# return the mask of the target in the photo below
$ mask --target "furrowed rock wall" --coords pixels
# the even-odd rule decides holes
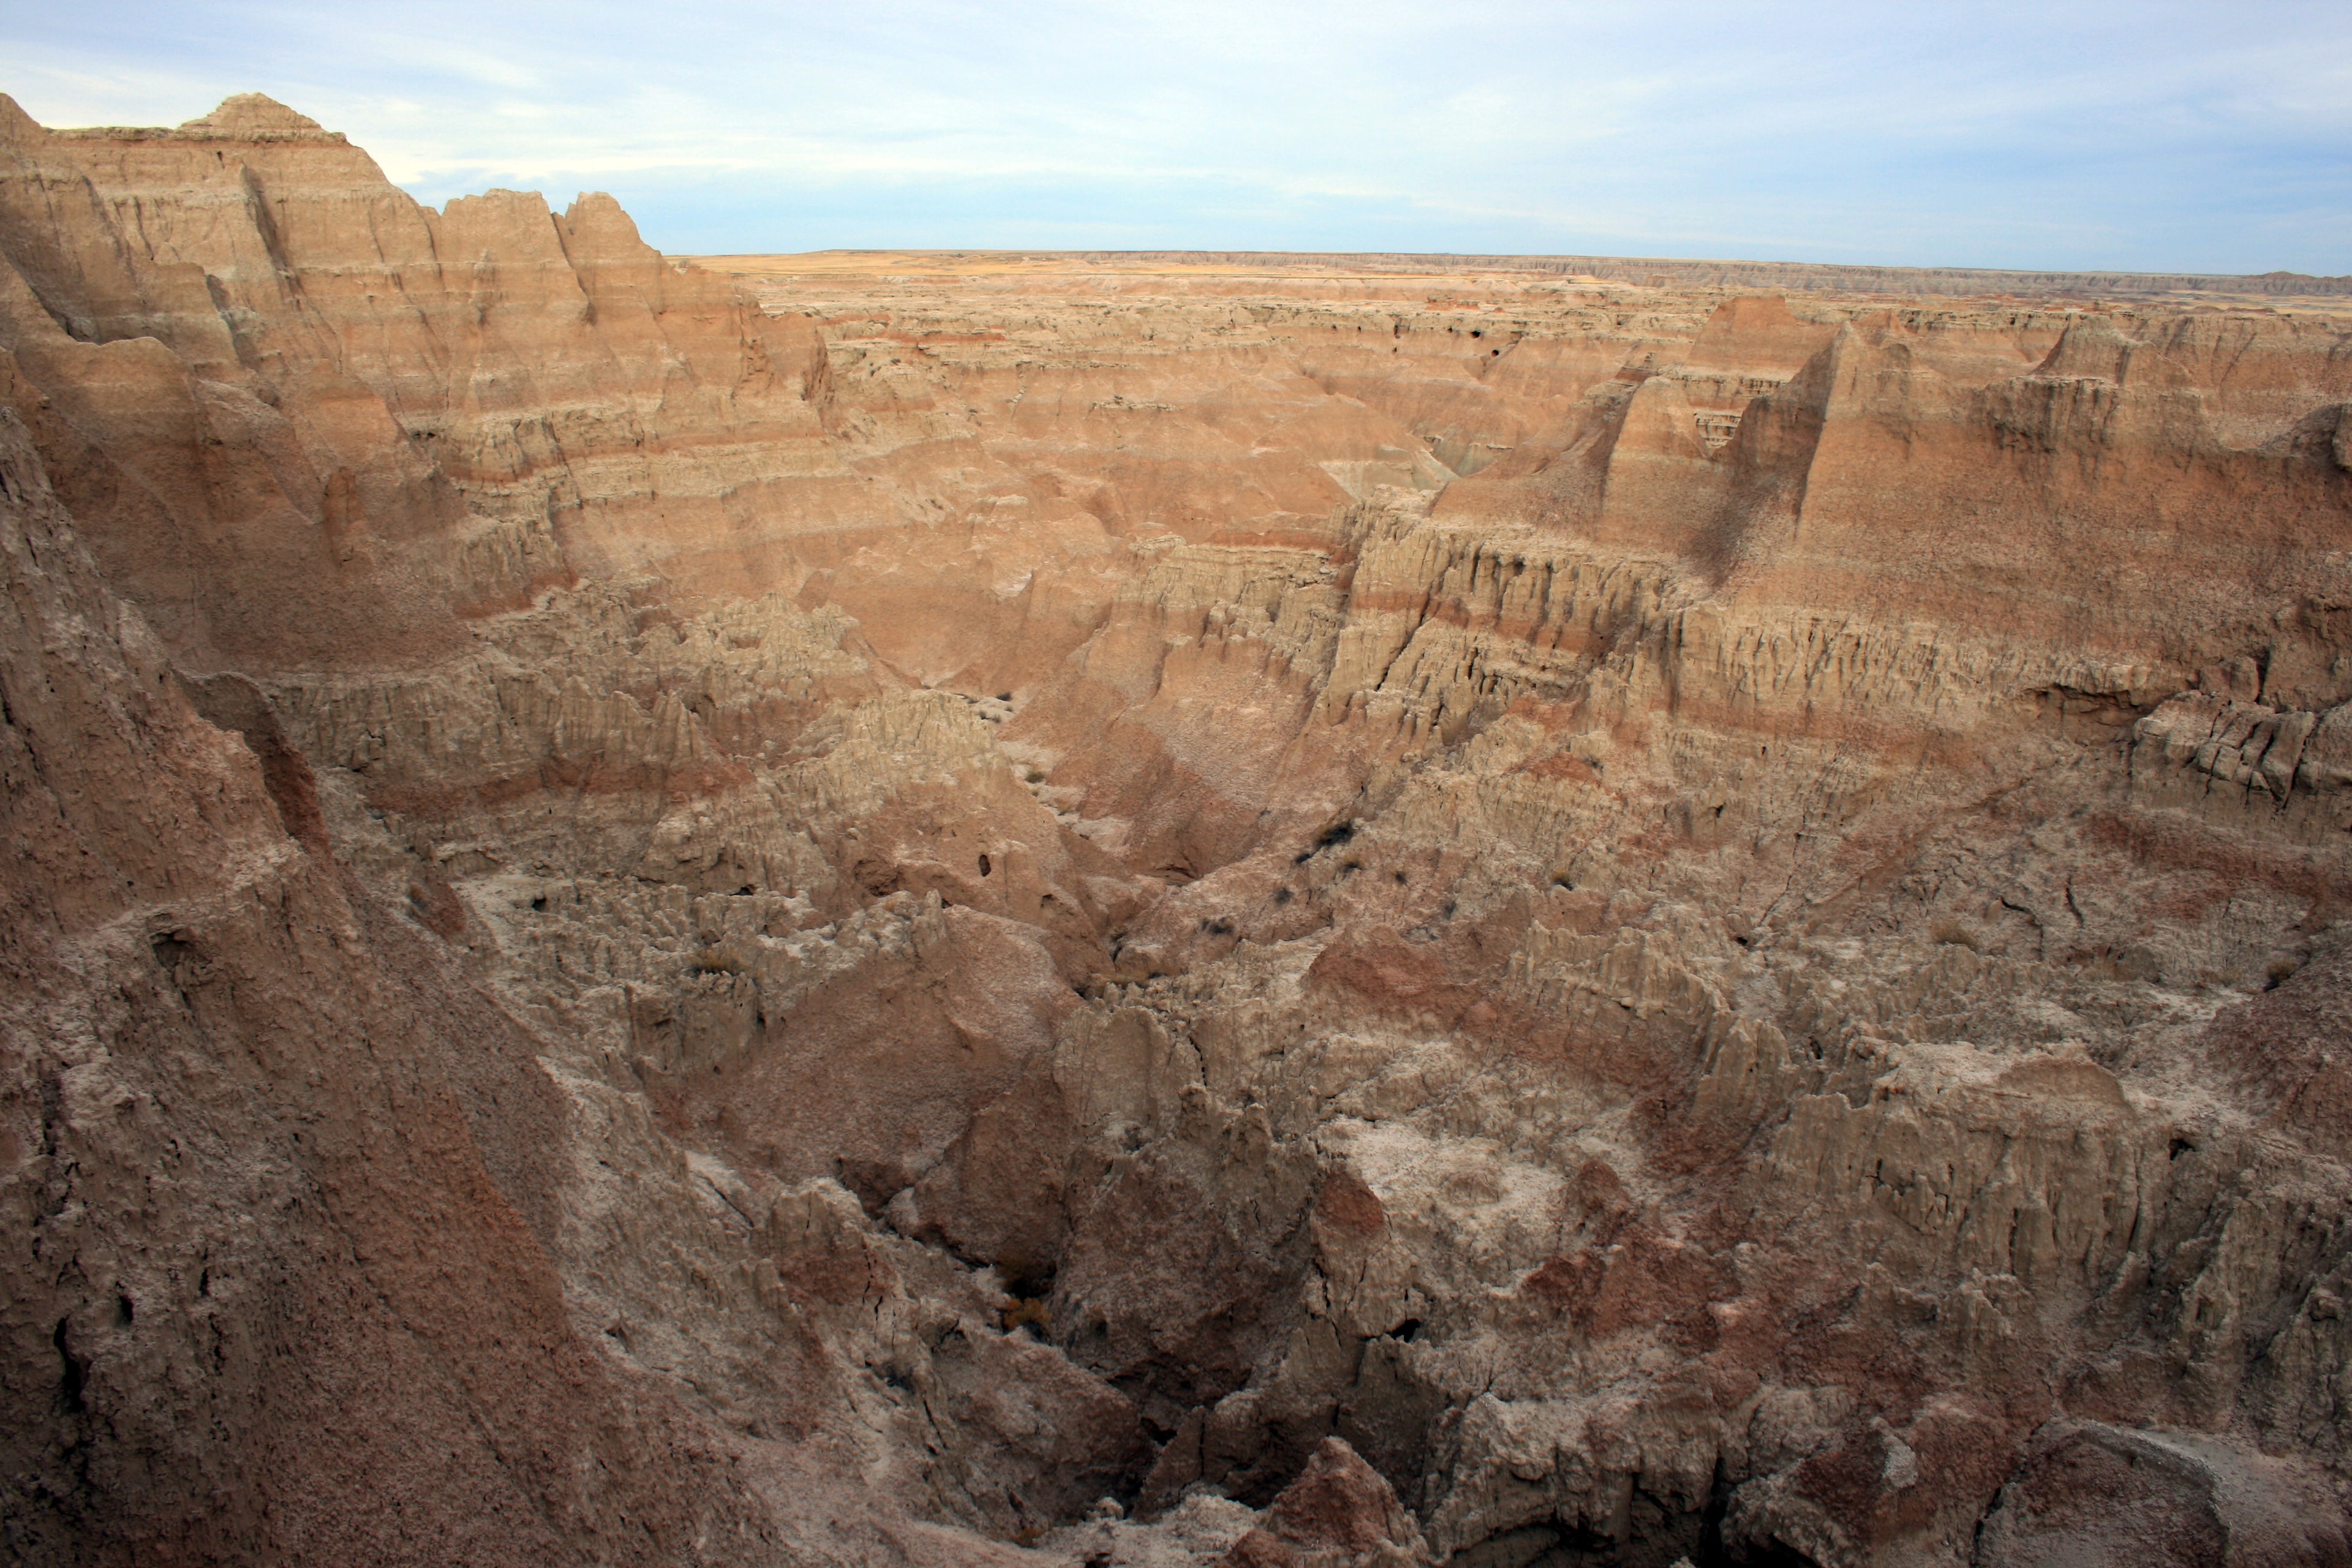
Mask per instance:
[[[339,134],[251,97],[175,130],[47,132],[0,103],[0,350],[13,624],[1,665],[11,818],[5,1126],[9,1543],[26,1560],[557,1561],[2021,1564],[2130,1548],[2150,1562],[2352,1562],[2344,1520],[2346,889],[2352,886],[2352,335],[2329,317],[2231,308],[1769,296],[1510,271],[1169,269],[730,276],[656,255],[609,197],[412,203]]]

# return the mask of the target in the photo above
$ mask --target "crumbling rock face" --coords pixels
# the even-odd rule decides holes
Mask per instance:
[[[412,203],[337,134],[249,97],[177,130],[47,132],[0,101],[0,479],[7,571],[0,667],[9,836],[0,1084],[5,1540],[28,1563],[174,1561],[1604,1564],[2331,1562],[2344,1559],[2352,752],[2352,337],[2307,311],[1751,295],[1531,273],[1119,266],[728,275],[654,254],[608,197]]]
[[[2005,1487],[1979,1541],[1979,1562],[2001,1565],[2110,1562],[2202,1562],[2219,1564],[2328,1564],[2352,1562],[2352,1543],[2327,1501],[2302,1490],[2298,1476],[2195,1435],[2119,1430],[2093,1422],[2061,1422],[2037,1436],[2017,1477]]]
[[[1321,1568],[1327,1564],[1377,1564],[1381,1568],[1402,1568],[1429,1561],[1419,1530],[1385,1479],[1339,1437],[1331,1436],[1319,1444],[1298,1476],[1268,1507],[1262,1521],[1241,1538],[1222,1562],[1230,1568]]]
[[[23,1561],[254,1560],[317,1553],[360,1561],[403,1550],[455,1562],[600,1560],[645,1543],[672,1552],[702,1537],[755,1555],[785,1549],[716,1438],[668,1388],[597,1353],[570,1319],[550,1252],[562,1110],[524,1035],[425,935],[375,907],[332,861],[292,836],[251,748],[197,715],[144,621],[104,588],[12,415],[0,421],[0,480],[6,505],[8,905],[5,1113],[12,1262],[5,1315],[9,1549]],[[793,1369],[779,1394],[795,1403],[813,1394],[815,1368]]]

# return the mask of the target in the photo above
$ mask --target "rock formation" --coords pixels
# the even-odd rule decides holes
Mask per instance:
[[[803,271],[665,260],[607,196],[412,202],[339,134],[256,96],[173,130],[46,131],[0,99],[0,749],[10,856],[0,942],[0,1535],[25,1563],[2352,1563],[2352,324],[2321,311],[2011,297],[1914,300],[1517,269],[1194,264]]]

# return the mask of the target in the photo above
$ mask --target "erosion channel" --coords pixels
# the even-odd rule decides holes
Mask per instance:
[[[2050,279],[1739,278],[1407,258],[660,257],[612,199],[495,193],[423,208],[342,137],[263,97],[173,129],[47,131],[0,100],[0,1540],[20,1563],[1932,1565],[2352,1563],[2342,1503],[2352,1452],[2352,298]]]

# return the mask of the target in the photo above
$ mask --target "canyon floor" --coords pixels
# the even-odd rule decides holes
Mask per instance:
[[[21,1563],[1621,1566],[2352,1563],[2352,283],[1541,259],[857,252],[677,260],[652,252],[612,198],[498,193],[423,208],[336,132],[251,95],[176,129],[44,130],[0,98],[0,1542]]]

